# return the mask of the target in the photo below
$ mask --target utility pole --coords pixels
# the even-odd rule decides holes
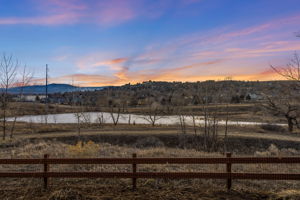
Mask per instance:
[[[48,64],[46,64],[46,105],[48,102]]]
[[[45,109],[46,113],[45,122],[47,124],[48,119],[47,121],[48,115],[48,73],[49,69],[48,68],[48,64],[46,64],[46,82],[45,86],[46,90],[45,105],[46,106]]]

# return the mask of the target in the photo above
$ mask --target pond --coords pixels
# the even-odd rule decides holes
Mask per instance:
[[[78,123],[78,121],[88,123],[100,123],[101,120],[103,124],[104,123],[113,123],[113,119],[117,119],[118,114],[114,113],[113,114],[105,112],[86,112],[82,113],[66,113],[60,114],[38,115],[28,115],[17,117],[17,121],[21,122],[36,123],[51,123],[53,124]],[[151,124],[155,116],[144,115],[128,114],[120,114],[119,117],[118,123],[125,124]],[[155,125],[173,125],[180,124],[180,116],[170,115],[168,116],[156,116]],[[233,121],[228,121],[228,125],[236,125],[240,126],[255,125],[263,125],[269,123],[257,122]],[[192,116],[183,116],[184,120],[187,125],[193,125],[193,120]],[[195,121],[197,125],[205,123],[203,116],[196,116]],[[225,125],[226,121],[222,120],[217,122],[220,125]],[[15,118],[8,118],[7,121],[13,121]],[[277,124],[275,125],[286,126],[285,124]]]

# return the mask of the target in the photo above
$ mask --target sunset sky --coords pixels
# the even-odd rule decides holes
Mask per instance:
[[[123,0],[0,0],[0,52],[12,55],[34,72],[35,82],[40,84],[43,79],[45,64],[49,64],[51,83],[72,83],[72,79],[76,85],[87,86],[119,85],[147,81],[182,81],[223,80],[226,76],[236,80],[273,80],[281,78],[270,69],[270,64],[277,66],[284,66],[296,51],[300,51],[300,37],[295,36],[300,30],[300,0],[294,0]]]

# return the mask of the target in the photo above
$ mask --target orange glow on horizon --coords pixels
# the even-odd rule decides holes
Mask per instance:
[[[69,83],[65,80],[75,79],[74,85],[84,87],[90,87],[113,86],[119,86],[130,83],[131,84],[141,83],[149,80],[154,81],[161,81],[174,82],[172,81],[181,82],[192,82],[212,80],[218,81],[222,81],[229,77],[235,81],[267,81],[286,80],[285,78],[270,69],[270,70],[265,71],[258,74],[238,75],[223,75],[201,76],[190,76],[188,77],[180,76],[180,73],[176,73],[168,75],[169,74],[164,74],[156,77],[154,76],[148,76],[136,77],[136,79],[131,79],[123,74],[119,74],[119,76],[114,79],[100,75],[94,75],[78,74],[60,77],[50,79],[50,83]],[[40,83],[44,82],[43,79],[37,79],[33,82]]]

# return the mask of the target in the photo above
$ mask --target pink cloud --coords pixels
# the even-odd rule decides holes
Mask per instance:
[[[108,61],[109,64],[115,64],[122,63],[128,60],[128,58],[118,58]]]
[[[72,24],[76,23],[81,21],[81,20],[85,15],[84,11],[87,9],[86,5],[82,2],[78,0],[67,0],[63,1],[59,0],[46,0],[44,1],[32,0],[33,5],[32,7],[37,11],[34,16],[18,17],[12,17],[0,18],[0,24],[4,25],[15,24],[20,24],[43,25],[53,25]]]
[[[31,1],[33,5],[32,6],[37,13],[44,14],[42,13],[46,13],[46,15],[52,15],[66,13],[76,13],[82,15],[84,11],[88,8],[84,1],[78,0],[42,0],[44,1],[36,0],[31,0]]]
[[[4,25],[13,24],[23,24],[42,25],[54,25],[67,24],[71,24],[77,22],[79,18],[79,15],[72,13],[66,13],[64,14],[60,14],[48,16],[39,17],[35,17],[17,18],[14,17],[10,18],[0,18],[0,24]]]
[[[57,12],[68,11],[83,10],[87,9],[87,5],[82,2],[79,0],[48,0],[45,1],[39,2],[42,7],[45,8],[49,9],[53,12]]]
[[[97,6],[97,10],[98,11],[93,14],[98,22],[101,24],[105,24],[108,25],[112,23],[119,23],[127,21],[132,19],[136,17],[137,14],[133,6],[130,1],[126,0],[110,0],[112,1],[100,2],[99,2]]]
[[[107,68],[114,71],[119,70],[123,67],[120,66],[127,61],[128,61],[129,58],[127,57],[122,57],[112,58],[113,56],[107,53],[102,53],[96,52],[98,53],[93,53],[86,55],[83,56],[76,59],[75,64],[80,71],[94,71],[100,68]]]
[[[141,17],[145,18],[159,17],[164,11],[167,6],[170,5],[170,1],[156,1],[150,2],[146,6],[144,0],[111,0],[107,1],[79,0],[31,0],[32,6],[35,11],[34,16],[18,17],[10,17],[0,18],[0,24],[25,24],[48,25],[56,25],[78,23],[93,23],[108,26],[119,24]],[[162,2],[165,2],[164,6],[162,6]]]
[[[27,0],[33,4],[31,6],[35,12],[32,14],[35,16],[17,17],[12,16],[4,18],[0,18],[0,24],[25,24],[48,25],[55,25],[78,23],[95,23],[104,26],[110,26],[126,22],[140,18],[145,18],[149,19],[158,18],[166,12],[170,6],[174,5],[174,1],[172,0],[155,1],[137,0],[109,0],[105,1],[91,0]],[[198,2],[198,0],[177,0],[185,5]]]
[[[110,25],[124,22],[135,18],[137,13],[133,4],[131,4],[131,1],[125,0],[97,1],[69,0],[46,0],[44,1],[32,0],[33,6],[37,12],[36,11],[35,16],[18,17],[14,17],[0,18],[0,24],[24,24],[47,25],[59,25],[63,24],[84,23],[97,23],[103,25]]]

